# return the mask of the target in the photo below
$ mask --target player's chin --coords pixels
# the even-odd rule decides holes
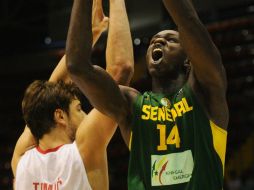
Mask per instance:
[[[149,74],[153,77],[159,77],[161,74],[161,72],[159,68],[154,67],[150,67],[149,70]]]

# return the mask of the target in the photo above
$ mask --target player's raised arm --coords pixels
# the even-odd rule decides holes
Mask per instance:
[[[205,27],[200,20],[190,0],[163,0],[164,4],[177,26],[180,36],[180,40],[183,47],[191,63],[192,69],[191,76],[189,81],[195,91],[202,97],[206,97],[206,100],[204,100],[206,109],[209,116],[213,121],[223,128],[226,128],[228,121],[228,111],[226,101],[226,76],[219,51],[213,42],[208,32]]]
[[[36,142],[29,128],[27,127],[26,126],[23,132],[19,138],[17,142],[13,153],[12,161],[12,170],[15,177],[16,169],[17,165],[22,155],[28,150],[35,146],[36,146]],[[95,44],[101,35],[108,27],[108,23],[109,21],[107,16],[106,18],[103,12],[101,4],[101,0],[95,0],[93,6],[93,11],[92,9],[93,14],[92,25],[93,45]],[[67,83],[71,81],[71,80],[67,72],[66,63],[66,56],[64,55],[61,59],[52,73],[49,79],[50,82],[56,82],[61,80]]]
[[[94,46],[100,37],[103,32],[108,29],[109,19],[109,18],[105,16],[103,11],[101,3],[102,3],[101,0],[94,0],[92,12],[92,27],[93,43],[92,41],[93,46]],[[65,82],[70,82],[71,80],[67,72],[66,63],[66,55],[64,55],[61,59],[52,73],[49,79],[49,81],[54,82],[61,80]]]
[[[110,0],[110,13],[109,18],[110,16],[109,30],[107,43],[106,54],[106,68],[107,72],[111,75],[118,84],[125,85],[129,85],[129,84],[134,72],[134,65],[133,46],[131,36],[129,23],[125,5],[125,0]]]
[[[92,33],[91,26],[91,18],[92,0],[74,0],[68,34],[67,39],[66,53],[67,57],[67,68],[73,81],[76,83],[95,108],[117,121],[120,125],[125,123],[127,116],[130,112],[130,109],[127,100],[121,92],[119,87],[115,82],[105,70],[97,66],[91,64]],[[82,36],[79,34],[84,34]]]

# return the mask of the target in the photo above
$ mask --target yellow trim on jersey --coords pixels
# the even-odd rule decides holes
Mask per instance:
[[[131,130],[130,136],[128,148],[129,148],[129,152],[131,150],[132,138],[132,132]]]
[[[211,121],[210,120],[210,124],[212,132],[213,139],[213,143],[215,150],[219,156],[223,165],[223,174],[224,172],[225,157],[226,151],[227,135],[227,131],[219,127]]]

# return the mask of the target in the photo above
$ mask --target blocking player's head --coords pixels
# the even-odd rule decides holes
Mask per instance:
[[[58,123],[65,125],[72,125],[69,122],[70,117],[73,115],[72,107],[75,106],[77,107],[77,111],[83,112],[78,97],[80,97],[80,93],[77,87],[72,84],[66,84],[62,82],[52,83],[54,82],[42,81],[36,80],[29,85],[25,92],[24,97],[22,103],[22,110],[24,119],[27,125],[37,140],[42,139],[43,135],[48,133],[57,126]],[[79,119],[74,118],[75,122],[75,128],[81,121],[81,117],[85,116],[81,112],[79,116],[78,114]],[[77,105],[72,105],[75,100]]]

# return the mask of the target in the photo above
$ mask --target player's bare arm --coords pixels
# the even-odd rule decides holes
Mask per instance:
[[[131,79],[133,75],[134,69],[133,47],[132,43],[129,23],[126,11],[125,2],[124,0],[110,0],[110,6],[109,15],[110,19],[106,52],[106,71],[110,74],[117,84],[124,85],[129,85]],[[113,120],[99,112],[97,109],[93,109],[86,118],[87,122],[84,122],[85,127],[84,128],[80,126],[80,130],[78,130],[78,135],[85,136],[85,139],[89,138],[89,140],[93,136],[99,136],[96,139],[96,143],[91,146],[92,147],[96,146],[96,150],[97,149],[105,150],[116,129],[117,125]],[[93,16],[92,23],[95,19],[103,21],[105,16],[103,12],[101,0],[96,0],[96,3],[98,11],[93,11]],[[86,145],[83,147],[91,147]],[[93,37],[94,35],[94,29],[93,31]],[[89,124],[90,127],[88,127],[88,122]],[[87,128],[91,128],[90,130]],[[91,141],[87,141],[88,143]],[[94,2],[93,7],[94,8]]]
[[[94,46],[100,37],[102,33],[108,29],[109,22],[109,18],[105,16],[103,11],[102,8],[102,0],[94,0],[92,14],[93,14],[92,21],[92,27],[93,43],[92,41],[93,46]],[[66,63],[66,55],[64,55],[61,59],[52,73],[49,79],[50,82],[56,82],[60,80],[61,80],[67,83],[70,82],[71,82],[71,80],[67,72]]]
[[[110,4],[110,13],[109,18],[110,16],[109,30],[107,42],[106,55],[106,62],[107,66],[106,68],[107,72],[111,75],[116,82],[121,85],[129,85],[134,72],[134,63],[133,46],[131,36],[129,23],[125,5],[125,0],[109,0]]]
[[[28,150],[36,146],[36,142],[31,132],[28,127],[25,127],[25,128],[18,140],[15,147],[12,159],[12,168],[14,176],[15,176],[16,170],[17,165],[22,155]],[[108,27],[108,23],[109,21],[107,16],[106,18],[102,11],[101,6],[101,0],[96,0],[93,9],[93,20],[92,24],[93,30],[93,45],[96,43],[100,36]],[[60,80],[61,80],[67,83],[71,81],[69,76],[68,75],[66,66],[65,62],[66,56],[64,55],[61,59],[52,73],[49,79],[50,82],[56,82]]]
[[[177,25],[180,36],[181,43],[186,52],[189,59],[193,68],[191,74],[189,82],[197,96],[200,98],[202,103],[206,109],[209,118],[213,121],[219,126],[225,129],[227,125],[228,121],[228,110],[226,100],[226,76],[219,51],[218,50],[212,41],[210,36],[205,27],[201,22],[191,2],[192,1],[180,0],[163,0],[165,6],[173,19]]]
[[[114,119],[121,126],[127,126],[128,121],[126,118],[131,114],[130,105],[126,97],[121,93],[120,89],[113,79],[111,78],[105,70],[97,66],[91,65],[91,43],[92,39],[91,30],[91,12],[92,0],[76,0],[74,2],[68,34],[67,41],[66,51],[67,59],[67,68],[73,81],[75,82],[90,101],[94,107],[103,113]],[[82,33],[86,35],[78,36]]]
[[[117,127],[116,122],[104,115],[96,109],[93,109],[86,117],[79,127],[76,136],[76,142],[85,165],[89,181],[93,189],[108,189],[109,187],[108,183],[107,152],[106,152],[108,144],[114,133]],[[133,74],[134,63],[133,62],[133,50],[128,20],[124,0],[110,0],[110,17],[108,37],[106,52],[106,68],[108,73],[113,77],[117,84],[121,84],[128,85]],[[93,16],[92,22],[99,20],[103,21],[105,16],[102,7],[102,0],[94,0],[93,5],[93,10],[95,9],[95,3],[97,11],[93,11]],[[94,37],[94,28],[92,31]],[[100,179],[100,183],[98,183],[98,179]]]

